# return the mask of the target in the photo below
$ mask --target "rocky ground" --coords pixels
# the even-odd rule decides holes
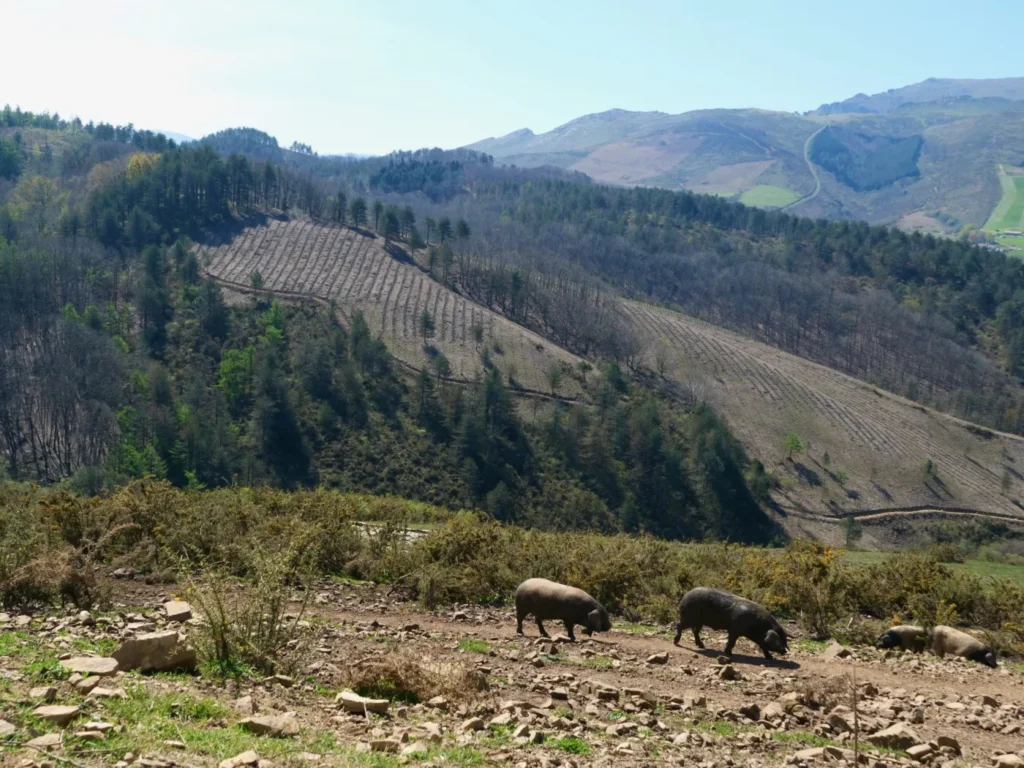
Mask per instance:
[[[195,609],[171,601],[173,589],[119,580],[115,605],[110,612],[0,613],[0,765],[240,766],[297,764],[390,766],[399,764],[552,766],[689,765],[709,767],[843,764],[1024,767],[1024,673],[1011,663],[994,670],[961,661],[794,640],[787,658],[767,663],[743,640],[731,661],[688,645],[673,647],[668,629],[620,623],[612,632],[573,644],[558,636],[545,641],[529,623],[526,637],[516,636],[514,616],[506,609],[458,607],[431,614],[364,584],[324,584],[314,589],[289,675],[225,679],[206,666],[201,673],[155,672],[150,667],[193,665],[189,638],[200,632]],[[367,698],[346,690],[365,668],[420,671],[444,692],[424,700]],[[725,638],[705,631],[707,647],[720,650]]]

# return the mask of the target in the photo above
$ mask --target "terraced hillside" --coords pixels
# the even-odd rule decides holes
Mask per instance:
[[[1024,509],[1015,501],[1024,497],[1024,439],[983,429],[925,408],[837,372],[684,315],[638,303],[623,302],[622,312],[646,343],[649,369],[659,370],[679,388],[709,399],[724,415],[750,455],[759,459],[782,481],[776,497],[793,530],[823,536],[836,526],[815,527],[826,519],[911,508],[975,511],[1024,522]],[[400,360],[417,369],[427,365],[431,346],[444,353],[452,363],[452,376],[469,381],[482,370],[482,350],[487,348],[491,361],[529,390],[547,392],[547,374],[555,364],[578,362],[578,358],[536,334],[438,284],[399,251],[387,252],[380,238],[344,227],[273,217],[200,246],[200,255],[210,274],[229,287],[248,289],[252,272],[260,271],[265,288],[281,295],[309,296],[333,301],[345,315],[361,310]],[[425,346],[417,321],[424,308],[436,319],[437,331]],[[789,457],[781,442],[790,431],[798,436],[807,450]],[[476,344],[471,328],[478,324],[486,330],[484,344]],[[580,395],[567,376],[559,395]],[[906,517],[889,516],[885,522],[896,525]]]
[[[424,366],[435,349],[447,356],[454,377],[471,381],[483,368],[482,353],[487,348],[491,362],[528,390],[548,392],[548,372],[559,363],[575,364],[579,359],[509,320],[470,301],[434,281],[397,250],[394,255],[385,250],[383,240],[369,233],[340,226],[316,224],[301,220],[271,218],[244,228],[241,232],[208,241],[199,247],[199,257],[210,275],[228,286],[247,289],[253,272],[259,271],[265,289],[284,295],[293,294],[332,300],[346,316],[362,310],[374,330],[381,334],[394,356],[416,369]],[[420,334],[419,318],[426,309],[437,325],[433,335],[425,341]],[[566,377],[557,394],[572,397],[580,394],[576,384]],[[484,329],[483,344],[476,343],[472,329],[476,324]]]
[[[622,310],[647,340],[652,369],[659,353],[667,377],[713,401],[751,453],[786,479],[779,497],[783,507],[830,515],[844,515],[859,511],[915,507],[966,508],[1024,520],[1024,510],[1014,502],[1024,495],[1024,441],[1014,436],[996,433],[930,410],[835,371],[677,313],[627,301]],[[794,453],[790,462],[781,441],[792,431],[806,446],[805,454]]]

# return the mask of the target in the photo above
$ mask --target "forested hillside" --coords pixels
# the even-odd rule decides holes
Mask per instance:
[[[208,145],[179,147],[124,127],[107,130],[15,112],[2,137],[18,160],[0,192],[0,439],[6,475],[94,492],[137,477],[156,476],[189,488],[263,483],[286,488],[322,484],[487,509],[499,518],[544,527],[645,530],[669,537],[711,537],[766,541],[776,534],[759,506],[768,482],[759,463],[749,461],[720,418],[706,405],[685,410],[648,394],[608,359],[586,379],[587,405],[547,407],[525,422],[504,379],[495,368],[468,386],[449,384],[438,369],[408,377],[359,313],[344,328],[329,309],[248,298],[228,303],[218,285],[205,277],[189,241],[260,210],[301,210],[304,214],[381,228],[385,237],[412,237],[417,216],[362,198],[326,197],[321,181],[290,168],[235,155],[223,159]],[[426,235],[437,242],[470,237],[467,223],[423,220]],[[386,164],[368,175],[376,186],[390,183]],[[424,180],[439,165],[424,159]]]

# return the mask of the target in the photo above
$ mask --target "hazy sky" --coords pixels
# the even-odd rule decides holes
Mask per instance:
[[[856,0],[702,0],[571,1],[567,0],[364,0],[360,2],[137,0],[133,2],[14,0],[2,3],[4,66],[0,73],[0,102],[90,119],[175,131],[196,137],[225,127],[247,125],[267,130],[286,145],[299,139],[320,152],[381,152],[424,146],[453,147],[527,126],[540,133],[580,115],[612,108],[677,112],[706,107],[754,107],[802,111],[861,92],[873,93],[935,76],[986,78],[1024,75],[1017,45],[999,35],[1022,18],[1021,0]]]

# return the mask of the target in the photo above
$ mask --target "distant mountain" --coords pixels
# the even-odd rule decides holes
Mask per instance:
[[[950,79],[930,78],[919,83],[871,95],[861,93],[842,101],[823,105],[808,114],[815,115],[824,115],[858,113],[889,113],[904,105],[938,101],[943,99],[958,98],[1024,100],[1024,78],[980,79]]]
[[[468,148],[492,154],[497,165],[550,166],[581,172],[602,183],[682,189],[718,195],[756,206],[785,209],[808,216],[899,224],[908,229],[955,232],[966,224],[983,225],[1001,198],[999,165],[1024,166],[1024,77],[995,80],[931,80],[873,96],[859,95],[804,115],[755,109],[710,109],[674,115],[661,112],[632,112],[619,109],[583,116],[540,135],[526,128],[471,144]]]
[[[162,133],[168,138],[173,140],[178,144],[191,142],[196,139],[180,133],[159,129],[153,129],[155,133]]]

